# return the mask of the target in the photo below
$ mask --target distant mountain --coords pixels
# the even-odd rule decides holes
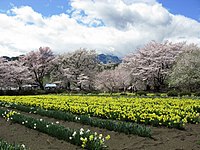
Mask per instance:
[[[14,61],[19,59],[19,57],[14,57],[2,56],[4,58],[9,61]]]
[[[108,63],[114,64],[118,64],[122,62],[122,60],[118,57],[113,55],[105,54],[99,54],[97,57],[100,62],[104,64],[110,64]],[[3,56],[3,58],[8,59],[6,60],[11,61],[18,60],[20,56],[14,57]]]
[[[99,54],[97,57],[99,61],[103,63],[103,64],[107,64],[111,63],[118,64],[122,62],[122,60],[118,57],[113,55],[105,54]]]

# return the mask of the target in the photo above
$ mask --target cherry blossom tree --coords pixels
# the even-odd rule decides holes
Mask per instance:
[[[185,43],[172,43],[167,41],[163,43],[158,43],[154,41],[151,42],[140,49],[135,53],[129,55],[124,58],[122,63],[123,67],[131,72],[131,77],[132,81],[131,81],[135,86],[137,89],[148,90],[152,89],[156,91],[158,91],[163,87],[166,85],[167,77],[178,55],[183,52],[183,49],[185,45]]]
[[[8,83],[5,78],[6,71],[7,67],[6,64],[8,61],[2,57],[0,57],[0,87],[3,88],[7,87],[7,83]]]
[[[31,83],[32,79],[31,81],[31,76],[29,75],[31,75],[27,67],[22,64],[24,63],[19,60],[14,60],[16,61],[10,61],[5,64],[5,70],[4,79],[8,82],[7,85],[9,85],[11,87],[16,87],[20,90],[22,89],[22,85],[25,84]]]
[[[40,47],[38,51],[32,51],[27,54],[22,58],[25,66],[29,68],[28,69],[31,73],[33,80],[39,85],[41,89],[44,89],[44,78],[48,75],[49,75],[52,70],[53,67],[52,62],[55,57],[53,54],[53,53],[49,47]]]
[[[95,51],[93,50],[79,49],[74,52],[71,53],[67,53],[59,56],[55,59],[54,64],[57,64],[54,66],[54,70],[52,75],[52,79],[55,80],[63,80],[66,85],[65,87],[70,90],[72,88],[70,87],[75,87],[81,89],[79,90],[84,90],[83,86],[84,87],[89,87],[87,88],[92,89],[94,85],[93,86],[94,76],[98,70],[99,64],[99,63],[97,59],[97,55]],[[87,84],[87,86],[85,85],[83,84]]]
[[[197,45],[193,44],[191,44],[185,47],[185,51],[178,57],[176,63],[173,68],[172,72],[169,79],[170,86],[174,87],[178,87],[182,89],[183,90],[187,90],[192,91],[200,88],[200,49]]]
[[[113,70],[105,70],[99,73],[96,77],[95,84],[97,89],[102,91],[113,92],[119,92],[119,90],[121,90],[125,91],[130,84],[130,78],[129,72],[120,66],[119,66]]]

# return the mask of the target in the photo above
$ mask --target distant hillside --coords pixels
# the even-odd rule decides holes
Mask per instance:
[[[97,57],[100,62],[104,64],[109,64],[110,63],[114,64],[118,64],[122,62],[122,61],[119,57],[112,55],[103,54],[99,54]],[[13,57],[3,56],[3,58],[8,59],[6,60],[11,61],[18,60],[20,56],[16,57]]]
[[[4,58],[9,61],[14,61],[19,59],[19,57],[14,57],[2,56]]]
[[[113,63],[118,64],[122,62],[122,61],[119,57],[112,55],[99,54],[98,56],[97,56],[99,61],[105,64]]]

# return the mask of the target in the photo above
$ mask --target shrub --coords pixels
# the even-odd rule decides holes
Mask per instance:
[[[119,94],[122,96],[127,96],[128,94],[124,92]]]
[[[172,97],[177,97],[178,96],[178,92],[174,90],[170,91],[168,91],[167,96]]]
[[[43,90],[38,89],[36,90],[23,90],[19,91],[19,95],[40,95],[45,94],[47,93]]]
[[[155,96],[160,97],[162,95],[159,93],[155,93]]]
[[[194,96],[200,97],[200,92],[196,92],[195,94],[194,92]]]
[[[0,96],[3,96],[4,95],[4,91],[2,90],[0,90]]]
[[[17,90],[6,90],[5,93],[5,95],[14,96],[19,95],[19,91]]]
[[[184,92],[180,92],[179,95],[180,97],[185,96],[191,96],[191,93],[186,91],[182,91]]]
[[[139,91],[135,93],[137,94],[135,95],[142,96],[147,96],[147,92],[143,91]]]
[[[22,90],[18,93],[21,95],[35,95],[35,91],[31,90]]]
[[[64,89],[46,89],[45,92],[45,94],[60,94],[66,92],[66,90]]]
[[[160,97],[162,95],[159,93],[148,93],[147,96],[152,97]]]

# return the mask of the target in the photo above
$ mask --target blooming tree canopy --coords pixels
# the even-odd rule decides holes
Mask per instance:
[[[96,77],[95,84],[97,89],[102,90],[100,91],[104,91],[115,92],[121,90],[125,91],[126,89],[130,84],[130,77],[129,72],[120,66],[119,66],[113,70],[105,70],[99,73]]]
[[[131,72],[132,83],[135,84],[135,85],[137,89],[148,90],[153,89],[157,91],[159,91],[161,87],[165,86],[165,82],[167,78],[167,76],[173,65],[178,55],[183,52],[183,48],[185,44],[186,43],[172,43],[167,41],[164,43],[158,43],[154,41],[153,41],[138,50],[137,52],[127,56],[123,59],[123,67],[125,68]]]
[[[88,89],[93,87],[93,84],[94,76],[98,69],[99,63],[97,59],[97,55],[95,51],[94,50],[90,50],[80,49],[74,52],[70,53],[68,53],[59,56],[55,59],[54,64],[56,64],[54,70],[53,78],[59,80],[63,80],[63,78],[65,83],[66,81],[67,87],[69,90],[71,86],[72,85],[77,88],[82,89],[83,84],[87,84]]]
[[[184,53],[183,53],[178,57],[176,62],[174,66],[171,74],[169,80],[170,86],[182,88],[181,89],[192,91],[198,88],[200,88],[200,48],[196,46],[198,45],[192,44],[191,44],[187,46],[186,45],[185,49]]]
[[[8,82],[5,80],[6,66],[6,64],[8,61],[2,57],[0,57],[0,86],[1,88],[6,87]]]
[[[31,51],[31,52],[27,54],[22,58],[25,66],[29,68],[28,69],[31,73],[31,75],[34,81],[39,85],[41,89],[44,89],[44,84],[43,84],[45,76],[49,75],[52,70],[53,67],[52,62],[55,56],[54,57],[53,53],[49,47],[40,47],[38,51]]]
[[[20,91],[21,89],[23,84],[31,83],[32,80],[30,75],[31,75],[27,67],[23,65],[23,62],[19,60],[17,60],[13,61],[7,62],[6,66],[6,71],[4,79],[6,79],[10,85],[10,86],[17,87],[18,87]]]

